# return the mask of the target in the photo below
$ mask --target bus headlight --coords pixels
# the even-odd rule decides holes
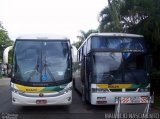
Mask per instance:
[[[108,89],[96,88],[92,88],[92,93],[108,93],[110,91]]]
[[[16,89],[12,88],[12,92],[19,94],[25,93],[21,91]]]
[[[68,87],[66,88],[59,92],[62,94],[67,93],[72,90],[72,87]]]
[[[149,88],[141,88],[137,91],[140,92],[149,92],[150,91]]]
[[[67,93],[72,90],[72,87],[68,87],[70,88],[67,88],[63,91],[66,93]]]

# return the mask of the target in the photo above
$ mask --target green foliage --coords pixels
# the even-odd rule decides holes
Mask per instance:
[[[79,35],[76,37],[80,40],[77,42],[75,42],[71,45],[73,45],[78,49],[85,39],[92,33],[97,33],[99,31],[91,29],[86,32],[82,30],[80,31],[80,35]]]
[[[80,47],[81,43],[81,41],[76,41],[78,42],[75,42],[71,45],[73,45],[78,49]]]
[[[160,77],[160,71],[154,71],[151,75],[151,77],[154,81],[154,79],[158,79],[159,81]]]
[[[152,90],[153,90],[155,95],[158,96],[160,96],[160,91],[159,93],[160,89],[160,71],[154,71],[151,75],[150,77],[151,81],[150,79]]]
[[[160,110],[160,97],[156,96],[158,97],[155,97],[154,104],[153,104],[155,108],[156,108]]]
[[[123,27],[122,26],[120,19],[120,10],[122,2],[122,0],[108,0],[108,6],[103,9],[102,10],[99,15],[99,23],[100,21],[99,30],[101,32],[121,32]]]
[[[11,41],[8,35],[8,33],[4,27],[3,27],[1,23],[0,24],[0,62],[2,62],[3,54],[4,49],[8,46],[11,46],[13,43],[13,41]],[[10,60],[11,59],[11,55],[9,55]]]
[[[136,25],[143,20],[149,17],[150,16],[156,16],[152,14],[154,13],[158,13],[154,11],[156,10],[157,11],[160,9],[156,9],[155,4],[158,1],[152,0],[108,0],[109,5],[100,12],[99,18],[101,19],[99,27],[100,31],[104,32],[108,31],[117,32],[128,32],[128,28],[129,28]],[[104,30],[103,28],[104,26]]]
[[[97,33],[99,31],[91,29],[86,32],[82,30],[80,30],[80,35],[79,35],[76,37],[80,40],[79,41],[83,42],[91,33]]]

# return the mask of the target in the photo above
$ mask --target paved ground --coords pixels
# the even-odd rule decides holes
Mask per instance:
[[[10,78],[4,77],[6,78],[1,78],[0,81],[0,86],[5,86],[10,85]]]
[[[94,106],[83,104],[81,100],[81,96],[75,91],[73,91],[73,103],[69,106],[50,106],[42,107],[44,106],[36,107],[20,107],[14,106],[11,104],[11,100],[10,87],[8,86],[1,86],[0,89],[0,109],[1,117],[8,114],[14,114],[18,114],[20,118],[27,119],[35,119],[35,117],[39,119],[42,119],[47,118],[47,119],[55,117],[55,119],[62,119],[60,118],[67,119],[84,119],[82,118],[90,119],[88,118],[97,119],[97,118],[104,119],[105,117],[105,113],[113,113],[114,111],[115,106]],[[16,115],[12,115],[14,116]]]
[[[115,106],[94,106],[83,104],[81,100],[81,96],[75,91],[73,89],[73,103],[69,106],[51,106],[41,107],[43,106],[37,107],[21,107],[13,106],[11,103],[11,98],[10,87],[8,86],[0,86],[0,119],[12,119],[10,118],[19,119],[58,119],[102,119],[109,118],[107,117],[111,114],[114,114]],[[153,109],[151,109],[151,112],[154,113],[159,113],[160,115],[160,111]],[[113,116],[112,118],[114,118]]]

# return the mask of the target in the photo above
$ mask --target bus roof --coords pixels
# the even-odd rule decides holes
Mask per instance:
[[[128,37],[143,37],[143,35],[134,34],[124,33],[93,33],[88,37],[93,36],[115,36]]]
[[[50,35],[36,34],[30,34],[28,35],[22,35],[16,38],[17,39],[24,40],[28,39],[37,40],[43,40],[41,39],[45,40],[43,39],[50,40],[68,40],[70,39],[65,36],[61,35]]]
[[[85,40],[78,49],[79,50],[83,45],[86,41],[88,39],[93,36],[110,36],[113,37],[111,36],[115,37],[113,36],[118,37],[138,37],[143,38],[143,35],[134,34],[124,33],[91,33]]]

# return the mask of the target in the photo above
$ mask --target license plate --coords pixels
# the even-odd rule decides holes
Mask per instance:
[[[47,104],[47,100],[36,100],[36,104],[41,104],[39,105]]]
[[[102,105],[103,104],[107,104],[107,101],[98,101],[95,103]]]

